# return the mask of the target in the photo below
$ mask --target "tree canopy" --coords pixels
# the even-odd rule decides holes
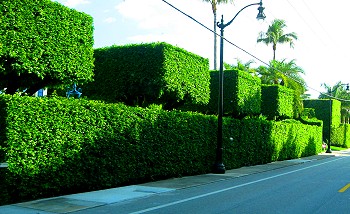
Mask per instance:
[[[289,33],[285,33],[284,30],[287,26],[285,21],[280,19],[276,19],[272,21],[273,22],[269,26],[266,32],[260,32],[257,41],[257,43],[261,42],[266,44],[267,45],[272,44],[273,50],[273,60],[277,59],[276,58],[276,54],[277,44],[280,43],[280,44],[289,43],[292,48],[294,47],[294,40],[298,40],[297,34],[294,32]]]

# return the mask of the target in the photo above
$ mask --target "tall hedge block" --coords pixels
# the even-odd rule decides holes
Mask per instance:
[[[262,85],[262,102],[261,107],[262,111],[261,113],[269,118],[279,117],[280,118],[292,118],[294,113],[293,110],[294,103],[293,98],[294,100],[294,94],[293,90],[280,85]]]
[[[329,99],[312,99],[308,100],[303,101],[305,109],[306,108],[311,108],[315,109],[315,114],[316,118],[323,121],[323,139],[324,141],[329,140],[331,134],[330,127],[332,127],[336,128],[340,126],[341,120],[341,102],[337,100]]]
[[[210,80],[208,59],[203,58],[178,47],[165,43],[151,43],[147,44],[137,44],[122,46],[114,46],[96,49],[95,52],[95,81],[84,88],[84,94],[91,98],[102,99],[111,102],[115,102],[122,101],[132,105],[138,105],[154,103],[161,103],[167,105],[175,105],[187,101],[196,104],[204,104],[209,102],[209,88]]]
[[[331,141],[332,145],[333,145],[345,148],[350,148],[350,124],[341,124],[339,125],[341,126],[337,127],[332,126],[331,131]]]
[[[287,121],[280,121],[273,123],[272,129],[271,142],[273,142],[274,151],[272,155],[272,160],[281,160],[292,159],[301,157],[305,156],[314,155],[320,153],[322,149],[322,126],[312,125],[305,125],[298,121],[290,120],[291,121],[285,120]]]
[[[240,118],[249,115],[255,115],[260,113],[261,109],[261,82],[259,78],[253,76],[246,72],[239,70],[225,70],[224,73],[223,97],[223,102],[224,114],[232,115],[232,116]],[[207,112],[214,113],[218,113],[219,83],[219,71],[211,71],[210,92],[210,101],[207,107]]]
[[[29,88],[33,82],[42,82],[43,87],[49,84],[57,84],[77,82],[81,83],[91,81],[93,76],[93,20],[91,16],[66,7],[58,3],[47,0],[1,0],[0,6],[0,88],[8,87],[9,79],[15,77],[16,83],[25,88]]]

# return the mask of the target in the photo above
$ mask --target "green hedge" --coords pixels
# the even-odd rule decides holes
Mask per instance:
[[[280,85],[262,85],[262,100],[261,109],[262,114],[266,116],[271,119],[278,118],[293,118],[294,112],[293,113],[294,99],[294,94],[293,90],[290,89]]]
[[[93,101],[57,98],[10,97],[6,96],[1,98],[1,105],[6,108],[0,118],[5,130],[1,137],[0,148],[2,160],[8,162],[10,174],[8,179],[13,191],[9,193],[12,199],[24,200],[70,193],[74,191],[86,191],[177,176],[210,172],[214,159],[216,136],[211,134],[216,124],[216,117],[190,113],[168,112],[155,107],[147,109],[129,107],[119,104],[105,104]]]
[[[306,118],[315,118],[316,116],[315,109],[313,108],[304,108],[302,113],[301,116],[301,117]]]
[[[95,52],[95,81],[83,87],[84,95],[90,98],[101,99],[110,102],[124,102],[129,105],[136,105],[143,106],[154,103],[160,104],[164,104],[166,109],[171,109],[182,105],[185,101],[196,104],[204,104],[209,102],[209,60],[166,43],[151,43],[149,44],[137,44],[122,46],[114,46],[96,49]]]
[[[225,155],[224,164],[228,169],[251,165],[262,164],[280,160],[290,159],[313,155],[320,153],[322,150],[322,126],[306,125],[294,120],[278,121],[270,121],[258,119],[233,120],[231,119],[226,121],[225,126],[224,136],[228,136],[224,140],[224,157]],[[234,141],[229,141],[228,137],[232,137]]]
[[[249,73],[239,70],[225,70],[224,73],[223,97],[223,102],[224,114],[232,116],[236,118],[242,118],[248,115],[256,115],[260,114],[261,108],[261,82],[259,78],[251,76]],[[189,110],[201,112],[207,114],[218,114],[219,81],[219,71],[210,71],[210,99],[208,104],[204,105],[187,105],[181,110]]]
[[[91,16],[66,7],[58,3],[47,0],[2,0],[0,3],[0,70],[0,89],[7,87],[7,92],[12,87],[27,88],[28,92],[32,87],[44,87],[48,85],[77,82],[81,83],[92,81],[93,73],[93,20]]]
[[[346,108],[348,107],[343,107],[342,105],[341,112],[341,123],[349,123],[350,119],[350,109]]]
[[[342,124],[338,127],[332,126],[331,131],[331,145],[337,146],[345,148],[350,148],[350,124]]]
[[[341,118],[341,102],[337,100],[321,99],[317,99],[315,100],[311,99],[309,100],[305,100],[303,101],[305,109],[306,108],[311,108],[315,109],[315,114],[316,118],[323,121],[323,141],[328,141],[330,136],[330,116],[331,118],[331,126],[338,127],[340,126]],[[332,112],[330,114],[330,112],[332,108]],[[332,103],[332,106],[329,105]]]
[[[0,96],[1,115],[0,120],[2,128],[0,146],[1,161],[6,161],[9,166],[5,181],[8,191],[0,194],[9,197],[0,203],[13,203],[18,201],[107,188],[173,177],[207,173],[211,172],[215,160],[217,121],[217,117],[188,112],[164,111],[158,106],[151,106],[145,109],[137,107],[129,107],[122,104],[108,104],[80,99],[22,97],[16,96]],[[308,126],[295,121],[276,122],[259,119],[247,119],[243,120],[224,118],[223,124],[224,163],[227,169],[316,154],[320,151],[322,128],[317,126]]]

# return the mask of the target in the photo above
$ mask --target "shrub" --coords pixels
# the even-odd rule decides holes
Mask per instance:
[[[224,164],[228,169],[251,165],[262,164],[280,160],[283,160],[297,158],[318,154],[322,148],[322,126],[306,125],[296,120],[274,121],[270,121],[262,119],[249,119],[237,120],[225,118],[224,147],[224,157],[225,155]],[[229,136],[233,137],[233,141],[228,140]]]
[[[304,108],[302,113],[301,116],[301,117],[306,118],[314,118],[316,117],[315,110],[316,109],[310,108]]]
[[[249,73],[243,71],[237,70],[224,70],[223,98],[224,114],[232,116],[236,118],[242,118],[248,115],[255,115],[260,114],[261,108],[261,82],[259,78],[251,76]],[[189,110],[196,111],[208,114],[218,114],[219,83],[219,71],[210,71],[210,100],[208,104],[200,105],[188,105],[182,110]]]
[[[332,145],[341,147],[346,148],[350,148],[350,124],[341,124],[338,127],[334,126],[331,127],[331,143]]]
[[[23,97],[0,95],[0,120],[1,129],[0,148],[1,160],[8,162],[8,171],[4,178],[8,191],[0,194],[9,199],[2,199],[0,203],[11,203],[39,198],[114,187],[174,177],[207,173],[211,172],[215,159],[217,140],[217,117],[197,113],[162,110],[159,106],[153,105],[147,108],[131,107],[121,104],[105,104],[101,102],[80,99]],[[278,122],[268,121],[261,118],[240,120],[231,118],[224,118],[223,127],[224,163],[227,169],[316,154],[321,148],[322,127],[304,125],[293,120]]]
[[[18,90],[28,89],[25,91],[30,94],[34,93],[39,89],[48,86],[63,84],[70,84],[74,82],[84,83],[92,80],[93,74],[93,19],[88,15],[66,7],[58,3],[47,0],[2,0],[0,3],[0,22],[1,26],[0,31],[0,89],[7,88],[6,93],[14,94]]]
[[[110,102],[124,102],[129,105],[146,106],[153,103],[159,104],[163,104],[166,109],[171,109],[182,105],[186,101],[195,104],[204,104],[209,102],[209,64],[208,60],[177,47],[164,43],[151,43],[149,44],[137,44],[122,46],[114,46],[96,49],[95,52],[95,81],[83,87],[84,95],[90,98],[100,99]]]
[[[294,113],[293,112],[294,98],[294,94],[293,90],[279,85],[263,85],[262,88],[262,102],[261,106],[262,114],[268,117],[269,119],[280,118],[284,119],[289,118],[293,118]]]
[[[331,137],[330,126],[339,127],[341,120],[341,102],[336,100],[317,99],[315,100],[304,100],[304,107],[308,108],[312,108],[315,109],[315,114],[316,118],[323,121],[323,141],[328,141]],[[331,122],[330,120],[331,117]]]

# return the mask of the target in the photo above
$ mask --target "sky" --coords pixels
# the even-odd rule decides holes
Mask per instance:
[[[277,44],[276,59],[289,61],[294,60],[296,64],[304,70],[305,74],[302,76],[307,83],[308,91],[312,98],[317,98],[320,92],[325,92],[324,83],[331,86],[340,81],[344,83],[350,83],[349,67],[350,53],[350,33],[347,15],[350,7],[350,1],[344,0],[327,1],[311,0],[263,0],[264,12],[267,18],[263,21],[256,20],[258,6],[252,6],[245,9],[233,20],[232,24],[225,28],[224,37],[240,48],[224,42],[224,62],[235,65],[238,59],[244,63],[253,60],[251,67],[257,67],[272,60],[273,54],[272,47],[256,41],[260,31],[265,31],[274,19],[284,19],[286,23],[285,33],[295,32],[299,38],[294,43],[294,48],[290,48],[289,44]],[[115,45],[136,44],[154,42],[166,42],[201,56],[209,59],[211,70],[214,66],[213,59],[213,33],[171,7],[162,0],[54,0],[68,7],[90,15],[94,18],[94,47],[97,48]],[[164,0],[197,20],[208,28],[213,29],[213,15],[210,3],[199,0]],[[249,4],[259,2],[259,0],[235,0],[233,4],[223,4],[218,6],[217,14],[218,22],[223,15],[224,24],[231,20],[240,9]],[[217,57],[219,63],[219,48]]]

